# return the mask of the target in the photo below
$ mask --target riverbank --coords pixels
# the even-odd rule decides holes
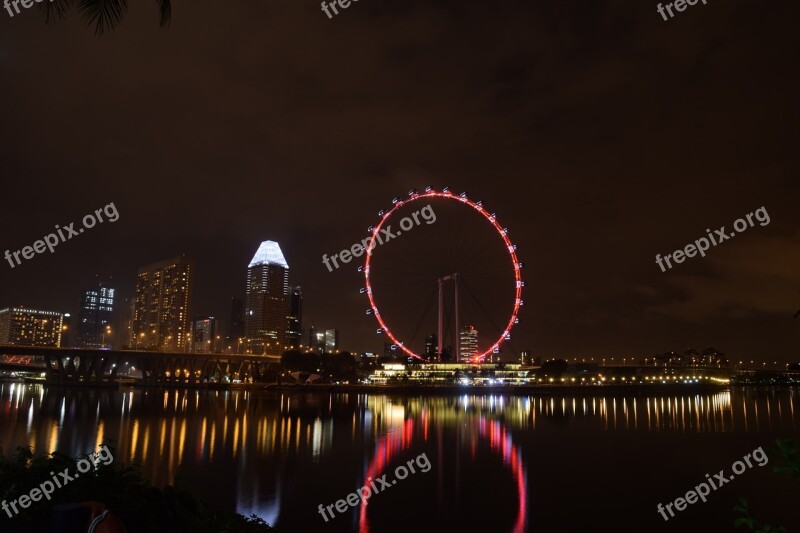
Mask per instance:
[[[612,394],[634,395],[702,393],[717,392],[728,389],[728,384],[704,382],[704,383],[609,385],[536,385],[506,386],[501,385],[491,386],[451,385],[415,385],[411,384],[399,385],[331,385],[327,384],[313,385],[270,385],[261,388],[268,391],[304,393],[310,392],[403,395],[407,396],[430,395],[511,395],[538,396],[604,396]]]

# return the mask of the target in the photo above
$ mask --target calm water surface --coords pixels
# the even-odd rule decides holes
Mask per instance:
[[[87,390],[45,388],[37,385],[0,384],[0,445],[5,452],[17,446],[31,446],[38,452],[60,451],[74,455],[96,450],[102,442],[114,441],[117,461],[140,462],[145,476],[157,485],[178,483],[191,488],[217,508],[258,515],[287,532],[479,531],[496,532],[551,531],[734,531],[732,507],[739,497],[747,497],[763,521],[797,530],[800,523],[793,507],[800,490],[795,481],[771,472],[772,465],[751,468],[709,496],[708,502],[695,504],[665,523],[655,505],[672,501],[723,468],[729,474],[731,464],[758,447],[771,448],[776,438],[800,437],[800,397],[796,390],[751,391],[739,389],[711,394],[574,397],[444,396],[405,397],[382,395],[223,391]],[[395,469],[424,454],[430,462],[429,472],[422,467],[360,504],[326,522],[318,512],[318,505],[328,506],[386,473],[386,481],[395,480]]]

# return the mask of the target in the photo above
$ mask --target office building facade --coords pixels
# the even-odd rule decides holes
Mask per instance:
[[[459,348],[459,362],[469,359],[478,354],[478,331],[472,326],[466,326],[460,331]]]
[[[60,347],[64,330],[64,318],[70,316],[58,312],[46,311],[23,308],[6,308],[0,310],[0,345]]]
[[[287,318],[288,322],[287,327],[287,343],[289,349],[299,349],[302,343],[302,306],[303,300],[302,289],[299,285],[291,289],[289,300],[289,313]]]
[[[187,351],[189,342],[189,323],[190,297],[193,278],[193,265],[185,254],[143,267],[138,271],[132,321],[132,347],[138,349],[158,349],[164,351]]]
[[[313,352],[324,354],[332,354],[338,352],[339,348],[339,330],[335,329],[321,330],[313,326],[309,328],[308,343],[308,348]]]
[[[213,353],[218,351],[219,347],[217,340],[217,321],[215,317],[207,316],[194,318],[191,324],[191,351],[194,353]]]
[[[77,346],[85,348],[111,348],[112,339],[115,302],[115,289],[102,282],[97,286],[83,291],[78,315],[77,332]]]

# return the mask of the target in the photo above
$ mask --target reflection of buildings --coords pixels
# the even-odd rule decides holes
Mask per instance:
[[[600,431],[669,433],[684,438],[686,433],[763,432],[767,428],[795,431],[800,420],[793,391],[784,389],[763,396],[733,391],[713,394],[611,394],[605,397],[476,395],[395,397],[383,395],[349,395],[330,402],[327,395],[278,394],[268,402],[246,391],[191,394],[179,390],[153,391],[132,390],[121,394],[99,395],[93,390],[48,388],[0,383],[0,448],[7,450],[23,445],[43,453],[59,450],[73,457],[97,449],[106,439],[115,439],[115,457],[140,463],[145,478],[159,487],[174,483],[177,476],[196,486],[208,502],[216,495],[218,506],[249,515],[252,511],[273,524],[278,520],[305,520],[302,513],[294,512],[299,502],[307,502],[319,479],[319,470],[336,469],[345,448],[353,448],[355,470],[340,469],[361,478],[384,449],[389,462],[373,469],[381,476],[425,449],[434,467],[429,476],[437,476],[438,465],[452,460],[475,441],[505,456],[513,450],[512,430],[564,431],[564,423],[576,417],[581,428]],[[511,453],[501,468],[533,463],[538,450],[518,448],[523,460]],[[308,522],[286,524],[286,531],[318,531],[319,514],[308,513]],[[471,468],[470,455],[463,452],[462,468]],[[361,461],[364,444],[369,447],[364,465]],[[72,413],[92,413],[90,417],[72,417]],[[409,451],[403,458],[401,448]],[[368,512],[380,512],[377,506]]]
[[[111,344],[112,325],[115,297],[115,289],[102,282],[98,286],[83,291],[78,315],[77,334],[77,346],[85,348],[99,348]]]
[[[245,332],[247,353],[270,355],[281,355],[287,346],[287,318],[289,307],[289,286],[288,282],[289,268],[278,243],[273,241],[263,241],[248,265],[245,307]]]
[[[191,326],[191,348],[193,353],[211,353],[217,351],[218,347],[215,340],[217,329],[217,320],[213,317],[205,316],[207,317],[198,317],[193,320]]]
[[[138,271],[132,323],[132,345],[137,348],[157,348],[169,351],[183,349],[188,342],[190,298],[193,275],[193,268],[187,256],[185,254],[143,267]]]
[[[64,326],[64,318],[70,316],[57,312],[37,310],[22,308],[7,308],[0,310],[0,344],[23,346],[46,346],[57,347],[61,346],[62,333]]]
[[[459,337],[460,349],[459,356],[461,360],[470,360],[478,354],[478,331],[472,326],[465,326],[461,331]]]

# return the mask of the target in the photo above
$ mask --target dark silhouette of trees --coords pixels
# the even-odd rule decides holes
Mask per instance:
[[[305,354],[297,350],[287,350],[281,357],[281,367],[290,371],[297,371],[312,372],[316,373],[319,366],[319,362],[316,354]]]
[[[539,370],[539,374],[559,376],[567,372],[568,366],[569,366],[566,360],[560,359],[553,360],[544,362]]]

